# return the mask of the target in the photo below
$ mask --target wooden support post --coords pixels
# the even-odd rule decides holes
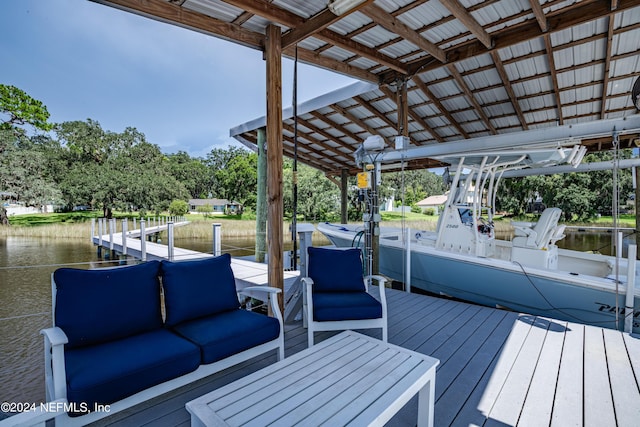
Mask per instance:
[[[265,255],[267,248],[266,238],[267,222],[267,160],[265,148],[265,129],[260,127],[257,131],[258,158],[257,173],[257,192],[256,215],[256,233],[255,256],[255,261],[261,263],[265,261]]]
[[[281,30],[279,26],[271,24],[267,27],[265,43],[267,103],[266,138],[268,146],[267,152],[268,224],[268,279],[270,286],[283,290],[278,296],[281,310],[284,306],[283,227],[283,200],[282,155],[283,151],[282,134],[282,69]]]
[[[341,171],[341,186],[340,184],[341,192],[341,224],[347,224],[348,220],[348,169],[344,168]]]

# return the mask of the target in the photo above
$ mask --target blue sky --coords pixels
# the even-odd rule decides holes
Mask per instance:
[[[204,156],[213,148],[224,148],[238,143],[227,135],[230,128],[265,114],[265,66],[261,52],[198,33],[83,0],[0,0],[0,83],[18,87],[47,106],[52,122],[92,119],[98,121],[105,130],[120,132],[130,125],[145,134],[149,142],[159,145],[163,152],[187,151],[192,156]],[[347,77],[301,64],[298,68],[298,98],[301,102],[352,83]],[[283,63],[283,106],[289,106],[292,100],[293,62],[285,59]]]

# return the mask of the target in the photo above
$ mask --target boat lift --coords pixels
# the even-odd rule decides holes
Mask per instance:
[[[377,272],[378,258],[379,225],[380,219],[377,190],[383,165],[403,163],[409,160],[426,158],[441,159],[463,159],[468,152],[484,154],[485,159],[481,169],[485,169],[487,162],[495,161],[496,152],[506,153],[510,151],[514,156],[517,152],[530,154],[530,164],[517,167],[502,167],[500,173],[496,177],[496,168],[487,168],[488,173],[480,183],[479,195],[473,203],[473,214],[477,219],[483,217],[479,206],[483,186],[488,185],[494,190],[500,178],[517,176],[526,167],[533,167],[537,173],[548,171],[553,173],[584,170],[579,164],[587,149],[579,146],[583,139],[601,137],[613,137],[628,134],[640,133],[640,114],[625,117],[523,131],[516,134],[505,134],[486,136],[441,144],[434,144],[418,147],[409,148],[404,137],[398,136],[395,140],[402,139],[404,143],[396,144],[396,150],[385,150],[386,144],[379,135],[368,137],[354,153],[356,165],[363,168],[361,182],[359,176],[359,190],[367,208],[362,220],[365,224],[365,258],[366,274],[373,274]],[[562,156],[566,155],[567,147],[573,147],[569,152],[569,158],[564,161],[569,166],[552,166],[542,163],[536,164],[535,153],[539,151],[548,153],[549,149],[557,149]],[[491,250],[489,237],[486,245],[474,246],[474,251]],[[625,167],[639,166],[640,162],[634,162]],[[456,200],[449,200],[447,206],[455,204]],[[481,241],[481,236],[477,235],[475,241]]]

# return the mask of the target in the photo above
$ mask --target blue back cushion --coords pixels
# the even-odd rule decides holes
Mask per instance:
[[[80,347],[115,340],[162,327],[160,296],[160,289],[158,277],[160,262],[151,261],[133,266],[88,270],[61,268],[52,273],[56,286],[55,324],[65,332],[69,340],[68,348]]]
[[[308,247],[308,274],[314,282],[314,292],[361,292],[365,291],[363,279],[361,253],[360,249],[352,248],[344,250],[340,249],[335,249]]]
[[[186,321],[222,312],[239,308],[239,303],[236,291],[235,280],[231,266],[231,258],[228,253],[217,257],[199,260],[176,262],[162,261],[162,284],[164,289],[166,317],[165,323],[170,327]]]

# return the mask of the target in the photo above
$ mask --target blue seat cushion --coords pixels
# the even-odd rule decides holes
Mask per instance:
[[[313,315],[315,321],[330,321],[353,320],[382,318],[382,307],[379,301],[366,292],[313,292]]]
[[[280,325],[277,319],[264,315],[239,309],[234,310],[195,320],[178,325],[173,328],[177,333],[198,345],[201,349],[202,363],[209,364],[250,348],[276,339],[280,333]]]
[[[56,286],[55,325],[61,328],[70,340],[65,348],[72,348],[116,340],[162,327],[160,288],[158,276],[160,263],[156,261],[150,261],[139,265],[89,270],[62,268],[55,271],[53,277]]]
[[[308,247],[308,253],[309,257],[308,262],[308,274],[314,283],[313,287],[316,292],[361,292],[365,291],[363,276],[361,254],[360,249],[355,248],[345,249],[333,249],[313,247]]]
[[[196,345],[166,329],[158,330],[110,342],[65,351],[65,361],[68,401],[80,404],[85,403],[91,408],[94,403],[109,404],[124,398],[142,390],[195,370],[200,364],[200,350]]]
[[[174,326],[183,322],[218,313],[239,308],[239,303],[236,291],[235,280],[231,266],[231,258],[228,253],[217,257],[191,261],[171,262],[162,260],[162,285],[164,289],[166,317],[165,323],[169,326]]]

